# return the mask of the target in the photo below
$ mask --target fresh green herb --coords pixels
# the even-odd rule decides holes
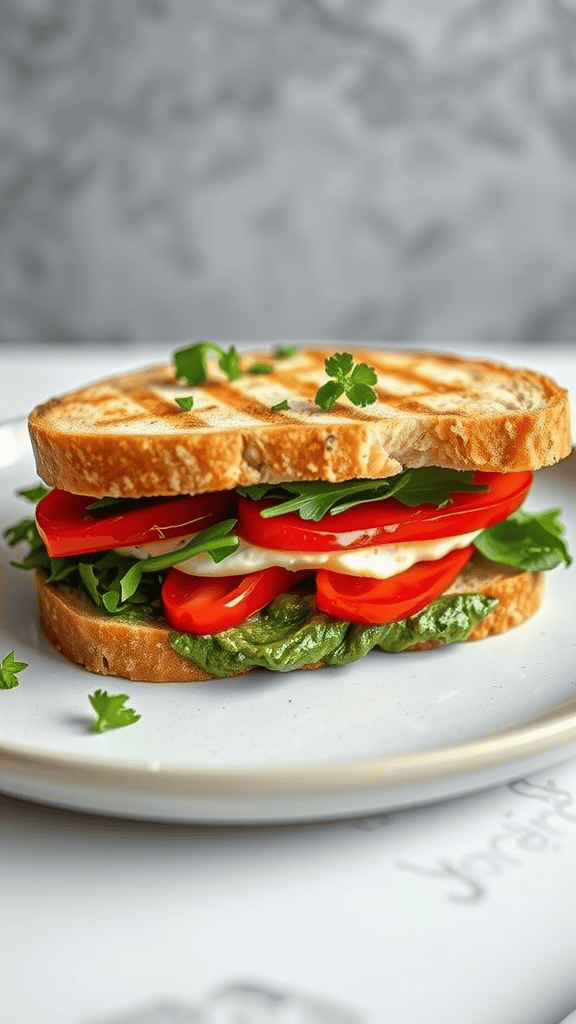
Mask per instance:
[[[273,355],[279,359],[288,359],[293,357],[299,354],[299,348],[291,346],[279,346],[274,349]]]
[[[187,396],[175,399],[176,404],[180,407],[180,409],[187,412],[191,410],[193,406],[194,402],[193,396]]]
[[[377,375],[373,368],[364,363],[354,364],[353,356],[349,353],[336,353],[325,360],[326,374],[334,379],[323,385],[317,392],[315,401],[318,406],[324,409],[329,410],[333,408],[339,398],[345,394],[354,406],[364,407],[377,401],[377,394],[371,385],[377,384]]]
[[[561,563],[569,566],[572,560],[564,539],[565,527],[561,520],[561,509],[554,508],[538,513],[530,513],[519,509],[504,521],[484,531],[475,539],[474,544],[481,553],[491,560],[534,572],[552,569]]]
[[[90,731],[101,733],[108,729],[119,728],[133,724],[139,720],[141,716],[135,713],[133,709],[124,706],[128,698],[128,694],[109,694],[105,691],[99,689],[89,696],[89,700],[98,719],[89,726]]]
[[[285,399],[270,407],[274,411],[285,411],[290,409],[289,401]]]
[[[46,570],[50,570],[50,559],[45,548],[34,519],[25,519],[7,528],[3,533],[8,543],[12,547],[25,540],[29,545],[30,549],[22,562],[10,562],[14,567],[25,569],[41,568]]]
[[[215,353],[218,357],[218,366],[230,381],[237,380],[243,376],[237,350],[232,346],[227,350],[210,341],[203,341],[174,353],[175,369],[177,378],[184,379],[191,385],[199,385],[204,383],[208,377],[206,358],[209,353]]]
[[[253,375],[260,375],[269,374],[274,372],[274,367],[272,364],[263,362],[258,362],[251,365],[248,372]]]
[[[134,499],[126,498],[122,497],[118,498],[114,497],[103,497],[86,506],[86,511],[100,511],[101,509],[116,508],[119,506],[126,506],[126,508],[134,505]]]
[[[160,571],[186,560],[195,555],[207,552],[215,563],[220,562],[237,550],[240,540],[234,535],[229,535],[237,520],[231,519],[216,524],[199,533],[183,547],[177,550],[161,555],[136,561],[124,576],[119,581],[122,600],[126,601],[134,594],[141,580],[143,573]]]
[[[46,583],[61,583],[84,590],[96,606],[109,614],[136,619],[156,617],[162,581],[162,571],[194,555],[207,552],[214,562],[219,562],[237,550],[239,539],[230,533],[237,520],[232,519],[214,525],[198,534],[182,548],[153,558],[137,559],[122,555],[113,550],[60,558],[49,558],[34,520],[25,520],[7,529],[5,533],[11,546],[25,540],[30,544],[30,550],[22,562],[12,562],[17,568],[28,569],[41,568],[46,574]]]
[[[339,483],[329,483],[322,481],[284,483],[280,485],[261,484],[238,489],[241,494],[259,500],[264,497],[279,498],[297,495],[261,511],[262,518],[269,518],[296,511],[302,519],[318,521],[326,514],[336,515],[360,504],[394,497],[407,506],[416,506],[426,501],[442,508],[450,503],[452,492],[473,492],[487,490],[486,486],[472,483],[473,473],[435,467],[410,470],[383,480],[356,480]]]
[[[376,646],[386,652],[395,653],[422,642],[434,642],[441,645],[465,640],[473,628],[497,606],[497,600],[478,594],[462,594],[444,595],[410,618],[392,623],[361,625],[330,617],[316,608],[313,595],[300,595],[287,593],[276,598],[270,605],[241,624],[213,635],[196,635],[174,632],[169,635],[170,644],[177,653],[190,659],[216,677],[232,676],[255,667],[262,667],[277,671],[290,671],[320,660],[330,665],[343,665],[363,658]]]
[[[28,488],[17,491],[18,495],[33,503],[36,503],[48,493],[51,489],[42,484],[41,484]]]
[[[27,663],[15,661],[14,652],[10,652],[3,660],[0,664],[0,689],[5,690],[15,688],[20,684],[16,674],[28,667]]]

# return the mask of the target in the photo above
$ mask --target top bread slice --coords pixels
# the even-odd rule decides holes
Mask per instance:
[[[406,469],[429,466],[502,472],[534,470],[556,462],[571,452],[568,392],[540,373],[493,362],[425,351],[353,350],[355,361],[368,363],[378,373],[377,402],[365,408],[354,407],[344,396],[330,412],[319,408],[314,401],[318,388],[328,380],[323,363],[337,348],[308,348],[287,359],[276,359],[267,352],[252,352],[242,357],[244,377],[231,383],[210,359],[208,382],[195,388],[176,380],[172,363],[161,364],[107,378],[37,406],[30,415],[29,426],[39,476],[52,486],[80,494],[132,498],[223,490],[265,482],[385,478]],[[264,360],[274,365],[273,373],[249,373],[251,366]],[[194,395],[192,411],[181,411],[174,398]],[[290,409],[275,411],[271,407],[286,399]]]

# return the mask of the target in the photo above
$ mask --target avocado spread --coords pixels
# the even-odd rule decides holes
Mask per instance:
[[[288,593],[280,596],[265,608],[240,625],[212,635],[198,635],[176,632],[170,633],[170,644],[177,653],[191,660],[215,677],[226,677],[257,667],[285,672],[320,661],[330,665],[340,665],[359,660],[376,647],[387,653],[398,652],[421,642],[430,641],[446,644],[465,640],[473,628],[495,608],[498,600],[478,594],[460,594],[444,595],[410,618],[392,623],[364,625],[332,618],[316,608],[313,595]]]

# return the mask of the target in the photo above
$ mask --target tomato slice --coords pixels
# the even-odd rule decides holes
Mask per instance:
[[[173,568],[169,569],[162,590],[162,601],[166,617],[171,627],[184,632],[206,635],[219,632],[242,623],[251,615],[264,607],[279,595],[287,591],[296,583],[310,575],[310,571],[293,571],[278,567],[273,567],[241,576],[211,577],[195,577]]]
[[[230,491],[172,498],[158,498],[128,501],[120,506],[111,506],[109,514],[105,508],[100,511],[88,511],[86,507],[95,502],[94,498],[72,494],[55,488],[40,500],[36,509],[36,523],[50,557],[58,557],[83,554],[113,548],[148,543],[166,538],[183,536],[198,532],[228,517],[233,505],[235,492]]]
[[[524,501],[533,480],[533,473],[527,472],[505,474],[478,472],[473,476],[474,482],[488,485],[488,491],[474,493],[454,492],[450,506],[440,508],[428,503],[412,508],[393,498],[365,503],[335,516],[328,514],[317,522],[303,520],[296,512],[265,519],[259,514],[275,502],[268,500],[255,501],[243,496],[239,496],[237,534],[247,541],[271,549],[313,551],[329,551],[458,535],[487,528],[507,518]]]
[[[471,545],[462,549],[456,549],[439,560],[419,562],[398,575],[385,580],[341,574],[322,569],[316,573],[316,604],[320,610],[336,618],[364,624],[393,622],[409,617],[422,609],[446,590],[472,555],[475,548]]]

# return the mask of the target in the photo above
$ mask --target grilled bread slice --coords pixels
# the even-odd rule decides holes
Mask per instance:
[[[168,642],[170,627],[163,621],[126,622],[101,613],[83,592],[61,585],[46,584],[43,572],[37,570],[37,584],[40,620],[45,635],[66,658],[92,672],[146,682],[196,682],[214,678],[197,665],[173,651]],[[499,599],[497,607],[471,631],[467,639],[471,641],[504,632],[522,623],[537,611],[542,601],[544,585],[543,573],[532,573],[493,563],[476,552],[446,593],[479,593]],[[440,644],[422,643],[413,650],[429,649]],[[316,662],[303,668],[321,668],[324,663]]]
[[[378,372],[377,403],[359,409],[343,397],[330,412],[319,408],[314,401],[317,390],[327,379],[323,362],[335,349],[312,348],[284,360],[271,360],[270,353],[257,352],[241,357],[245,376],[231,383],[209,359],[209,383],[193,388],[176,380],[172,364],[162,364],[108,378],[40,405],[30,415],[29,425],[39,475],[50,485],[79,494],[135,498],[222,490],[264,482],[388,477],[405,469],[429,466],[502,472],[532,470],[555,463],[570,453],[570,412],[567,392],[552,380],[536,372],[486,361],[423,351],[354,350],[355,362],[366,362]],[[272,374],[250,374],[250,367],[263,360],[274,363]],[[195,402],[191,412],[182,412],[174,399],[192,394]],[[271,407],[287,399],[290,410],[276,412]]]

